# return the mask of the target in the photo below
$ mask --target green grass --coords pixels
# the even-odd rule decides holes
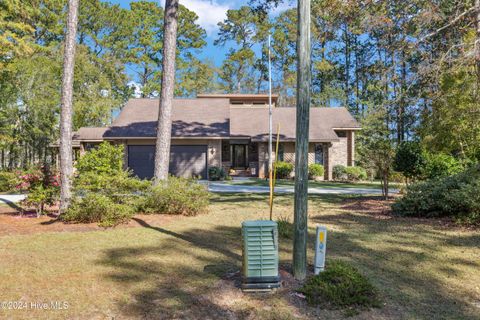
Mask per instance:
[[[192,217],[177,217],[170,222],[156,225],[137,219],[139,227],[108,229],[104,231],[49,233],[5,236],[0,237],[0,301],[67,301],[70,307],[65,310],[0,310],[0,319],[42,319],[143,318],[222,319],[226,318],[283,319],[306,318],[332,319],[345,316],[341,311],[307,307],[306,304],[294,304],[292,296],[281,291],[267,295],[253,295],[243,294],[233,286],[233,281],[224,280],[226,274],[233,274],[241,267],[241,221],[268,217],[267,195],[253,194],[223,194],[214,196],[209,214]],[[383,307],[360,312],[358,316],[363,319],[479,319],[480,309],[480,250],[480,231],[449,229],[441,224],[403,218],[386,219],[353,209],[343,202],[346,196],[334,195],[309,196],[309,263],[313,258],[314,227],[317,223],[328,227],[327,259],[340,259],[353,265],[378,288]],[[275,217],[287,216],[293,221],[293,195],[282,195],[275,199]],[[292,239],[280,239],[280,256],[282,265],[291,263],[292,251]]]
[[[381,189],[380,181],[372,181],[352,183],[353,182],[342,182],[320,181],[309,181],[309,187],[322,188],[360,188],[377,189]],[[227,181],[224,183],[230,184],[234,184],[250,186],[263,186],[268,187],[269,185],[268,180],[264,179],[256,178],[251,178],[247,180],[237,180]],[[293,180],[276,179],[276,186],[294,186],[295,181]],[[394,183],[389,186],[392,188],[398,188],[401,184],[394,184]]]

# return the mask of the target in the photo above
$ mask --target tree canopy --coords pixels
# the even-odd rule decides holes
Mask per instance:
[[[480,13],[478,0],[392,1],[314,0],[312,4],[312,107],[332,107],[345,106],[359,121],[368,123],[369,114],[381,114],[382,124],[375,132],[382,132],[393,148],[405,141],[416,140],[430,153],[440,153],[471,161],[480,160]],[[25,166],[45,160],[48,156],[49,145],[58,138],[58,131],[63,41],[66,16],[65,1],[45,0],[25,1],[5,0],[0,2],[0,163],[1,168]],[[178,28],[175,96],[192,97],[199,93],[265,93],[267,89],[267,36],[272,35],[273,92],[280,94],[279,106],[294,106],[296,87],[296,9],[267,11],[268,5],[257,7],[246,5],[227,11],[225,20],[218,23],[218,34],[209,36],[199,23],[197,14],[180,4]],[[134,1],[127,8],[98,0],[82,0],[80,5],[74,88],[74,127],[108,125],[114,113],[137,91],[142,97],[157,97],[160,89],[163,21],[163,9],[157,1]],[[203,57],[209,41],[226,51],[224,60],[216,61]],[[280,1],[260,1],[269,4],[277,5]]]

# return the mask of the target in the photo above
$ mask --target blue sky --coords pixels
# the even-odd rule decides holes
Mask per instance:
[[[212,45],[215,39],[218,31],[217,23],[226,19],[226,13],[228,9],[237,9],[244,5],[248,5],[248,0],[180,0],[180,3],[196,13],[199,17],[198,22],[207,32],[207,46],[202,51],[199,57],[208,59],[215,62],[218,67],[221,64],[229,47],[227,46],[223,48]],[[293,1],[287,0],[280,7],[274,10],[273,15],[292,6]],[[130,3],[135,1],[125,0],[111,0],[107,2],[119,4],[123,7],[128,8]],[[164,0],[160,0],[160,4],[164,6]]]

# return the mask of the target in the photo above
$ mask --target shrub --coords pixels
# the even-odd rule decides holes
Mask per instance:
[[[34,207],[37,213],[37,217],[39,217],[43,214],[45,205],[51,205],[55,204],[58,193],[54,188],[49,187],[45,187],[40,184],[30,189],[27,197],[20,203],[24,206],[30,207]]]
[[[142,193],[146,191],[150,185],[150,182],[145,180],[141,180],[135,177],[132,177],[130,171],[118,171],[113,175],[105,173],[89,172],[85,172],[78,176],[74,181],[75,191],[80,194],[87,192],[91,192],[100,193],[109,197],[117,198],[121,198],[129,195]]]
[[[282,216],[278,218],[276,222],[277,222],[278,232],[280,237],[288,239],[293,239],[294,230],[293,228],[293,224],[291,223],[289,218],[284,216]]]
[[[353,181],[366,180],[367,178],[367,174],[366,170],[360,167],[356,166],[352,167],[344,167],[344,171],[347,177],[348,182],[349,181]]]
[[[198,182],[188,179],[171,176],[166,181],[162,181],[156,186],[150,189],[145,197],[145,201],[143,205],[143,209],[145,213],[155,213],[181,215],[192,216],[207,212],[210,196],[206,187]]]
[[[450,217],[455,219],[459,222],[474,224],[480,223],[480,192],[480,164],[453,176],[421,182],[412,185],[407,188],[407,194],[402,198],[396,201],[392,206],[393,213],[397,215],[434,218],[439,217]]]
[[[217,181],[226,180],[224,179],[228,176],[227,175],[224,169],[221,167],[211,166],[213,167],[209,167],[208,172],[209,180],[213,181]]]
[[[0,192],[6,192],[14,190],[16,186],[18,186],[21,182],[19,176],[22,174],[18,171],[0,171]]]
[[[59,186],[59,175],[51,171],[49,165],[44,165],[39,168],[32,168],[19,176],[20,182],[16,187],[19,190],[28,192],[27,197],[20,203],[24,206],[35,207],[38,218],[43,212],[45,205],[52,205],[57,202],[60,189]]]
[[[322,165],[318,164],[310,164],[308,168],[308,172],[309,176],[310,179],[314,179],[318,177],[323,177],[324,173],[324,168]]]
[[[293,171],[294,165],[291,163],[286,162],[282,161],[279,161],[275,163],[276,169],[276,177],[280,179],[289,179],[291,174]]]
[[[428,154],[426,164],[424,170],[424,174],[425,178],[430,179],[439,178],[449,176],[461,172],[463,168],[462,164],[456,159],[452,156],[440,153],[441,154]]]
[[[108,143],[102,143],[98,149],[93,149],[82,156],[77,163],[77,168],[78,174],[74,181],[74,192],[75,196],[72,201],[72,205],[64,217],[65,221],[74,222],[97,222],[103,227],[113,226],[126,221],[132,217],[139,207],[143,207],[143,195],[149,188],[151,182],[133,177],[129,171],[123,169],[123,146],[114,146]]]
[[[361,167],[357,166],[346,167],[342,165],[335,165],[332,170],[333,179],[339,181],[351,181],[366,180],[368,177],[366,170]]]
[[[405,181],[405,177],[404,176],[401,172],[393,171],[389,173],[389,180],[390,182],[399,183],[403,183]]]
[[[109,227],[128,221],[135,213],[134,209],[131,205],[123,203],[115,203],[110,197],[97,193],[89,192],[83,197],[75,197],[72,202],[67,212],[61,218],[66,222],[89,223],[98,222],[100,226]]]
[[[410,179],[418,178],[422,175],[424,167],[426,163],[426,154],[420,143],[412,141],[405,141],[401,143],[397,148],[393,165],[394,169],[395,170],[402,173],[406,177]]]
[[[76,169],[80,175],[86,172],[93,172],[110,174],[114,174],[118,172],[123,170],[124,149],[123,145],[113,145],[108,142],[102,142],[98,147],[87,152],[80,157],[76,165]]]
[[[309,304],[336,307],[378,307],[379,303],[377,291],[367,278],[362,275],[351,265],[341,261],[334,260],[327,263],[326,270],[318,275],[309,278],[299,292],[304,293]]]
[[[335,165],[332,170],[332,175],[334,180],[340,181],[344,181],[348,179],[346,172],[346,167],[342,165]]]

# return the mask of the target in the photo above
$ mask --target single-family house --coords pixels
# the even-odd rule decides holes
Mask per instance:
[[[268,138],[269,118],[268,95],[260,94],[203,94],[191,99],[173,99],[170,172],[175,175],[187,177],[197,176],[207,178],[209,166],[222,166],[233,175],[242,176],[265,177],[267,173],[268,155]],[[125,163],[139,178],[152,178],[154,170],[154,164],[156,129],[159,107],[159,99],[142,98],[129,100],[109,127],[84,127],[75,132],[73,138],[73,146],[83,152],[104,141],[125,145]],[[346,108],[324,108],[312,107],[310,111],[309,134],[309,163],[319,163],[325,167],[325,180],[331,180],[333,165],[354,166],[355,132],[361,128]],[[274,95],[272,99],[273,105],[274,142],[277,124],[281,125],[278,155],[279,160],[295,163],[296,107],[276,107],[278,96]]]

